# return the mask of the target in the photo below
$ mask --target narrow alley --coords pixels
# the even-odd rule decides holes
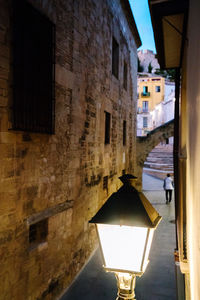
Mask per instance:
[[[143,190],[146,196],[155,207],[163,218],[155,233],[150,254],[150,262],[144,275],[136,280],[136,300],[164,300],[168,299],[172,300],[176,300],[175,268],[173,253],[175,246],[175,227],[174,222],[175,218],[174,213],[174,196],[172,203],[167,205],[165,203],[165,198],[162,181],[146,174],[143,174]],[[103,269],[99,249],[93,255],[88,263],[84,268],[68,290],[66,291],[61,300],[76,300],[83,299],[92,300],[96,299],[101,300],[108,300],[115,299],[117,295],[117,288],[114,274],[110,273],[106,273]]]

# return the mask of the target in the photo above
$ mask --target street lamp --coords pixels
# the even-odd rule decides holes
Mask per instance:
[[[134,290],[135,286],[136,276],[141,276],[147,267],[149,254],[154,231],[161,219],[162,218],[144,195],[143,193],[138,191],[134,186],[137,178],[130,174],[127,174],[120,177],[123,185],[116,193],[113,193],[102,207],[90,221],[96,225],[104,267],[106,271],[114,272],[117,280],[118,290],[118,296],[116,300],[128,299],[131,300],[135,299],[135,294]]]

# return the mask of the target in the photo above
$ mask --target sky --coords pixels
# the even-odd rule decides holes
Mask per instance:
[[[142,45],[138,50],[143,50],[147,49],[152,50],[155,54],[156,52],[152,27],[150,14],[148,4],[148,0],[129,0],[130,4],[135,20],[142,44]]]

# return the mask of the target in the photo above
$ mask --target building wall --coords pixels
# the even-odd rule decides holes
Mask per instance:
[[[165,88],[165,80],[163,77],[153,76],[149,76],[145,77],[139,77],[138,80],[138,108],[141,108],[142,110],[142,105],[143,101],[147,101],[149,102],[148,107],[149,105],[149,111],[152,111],[155,107],[158,104],[162,101],[164,100]],[[143,92],[143,87],[147,85],[148,91],[151,94],[146,96],[142,94]],[[156,92],[156,87],[160,87],[160,92]]]
[[[134,174],[136,166],[135,156],[137,77],[137,48],[119,0],[115,1],[91,0],[84,1],[72,0],[49,1],[35,0],[29,1],[56,25],[55,100],[55,134],[51,135],[11,131],[12,98],[12,1],[2,0],[0,4],[0,165],[0,257],[1,262],[0,279],[0,299],[4,300],[13,299],[18,300],[53,299],[69,286],[96,246],[96,234],[93,225],[87,224],[90,219],[107,199],[110,194],[118,189],[120,184],[118,179],[123,170]],[[48,218],[48,235],[46,241],[31,250],[29,243],[29,228],[34,222]],[[113,35],[119,44],[119,79],[114,78],[111,71],[112,57],[112,39]],[[111,140],[109,145],[104,145],[105,117],[104,111],[111,113]],[[128,69],[127,91],[123,87],[123,62],[126,58]],[[123,120],[126,120],[127,136],[126,145],[123,147]],[[103,190],[103,179],[108,175],[108,187]]]
[[[198,67],[200,64],[200,44],[196,37],[200,23],[199,15],[200,7],[200,2],[193,0],[190,3],[189,11],[188,30],[187,35],[189,38],[189,43],[186,49],[186,60],[187,68],[185,73],[186,77],[186,83],[183,87],[182,91],[184,98],[183,97],[182,108],[183,114],[181,124],[182,132],[181,137],[182,145],[182,154],[187,158],[186,171],[187,169],[186,186],[186,197],[187,219],[188,254],[189,258],[189,265],[191,285],[190,290],[191,295],[187,295],[187,299],[197,300],[200,299],[200,236],[199,232],[200,228],[200,194],[199,177],[200,157],[199,153],[200,145],[200,120],[199,116],[200,110],[200,87],[199,83],[200,75],[200,71]],[[189,286],[188,281],[186,281],[186,286]]]
[[[174,82],[170,82],[165,79],[166,78],[160,77],[157,78],[149,76],[148,78],[142,77],[138,79],[138,91],[139,89],[138,98],[138,102],[137,125],[137,136],[141,136],[146,135],[150,131],[159,126],[173,119],[174,117],[174,104],[175,86]],[[149,95],[145,97],[141,96],[144,86],[148,86]],[[143,101],[148,101],[148,108],[149,108],[147,112],[143,112]],[[148,125],[145,129],[143,126],[143,118],[146,117],[148,121]],[[160,92],[156,92],[156,86],[160,86]],[[159,81],[152,81],[152,79],[159,79]]]

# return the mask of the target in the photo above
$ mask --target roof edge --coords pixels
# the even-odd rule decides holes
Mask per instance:
[[[133,33],[136,43],[138,49],[142,44],[140,37],[135,21],[130,5],[128,0],[120,0],[120,2],[124,11],[130,28],[132,33]]]

